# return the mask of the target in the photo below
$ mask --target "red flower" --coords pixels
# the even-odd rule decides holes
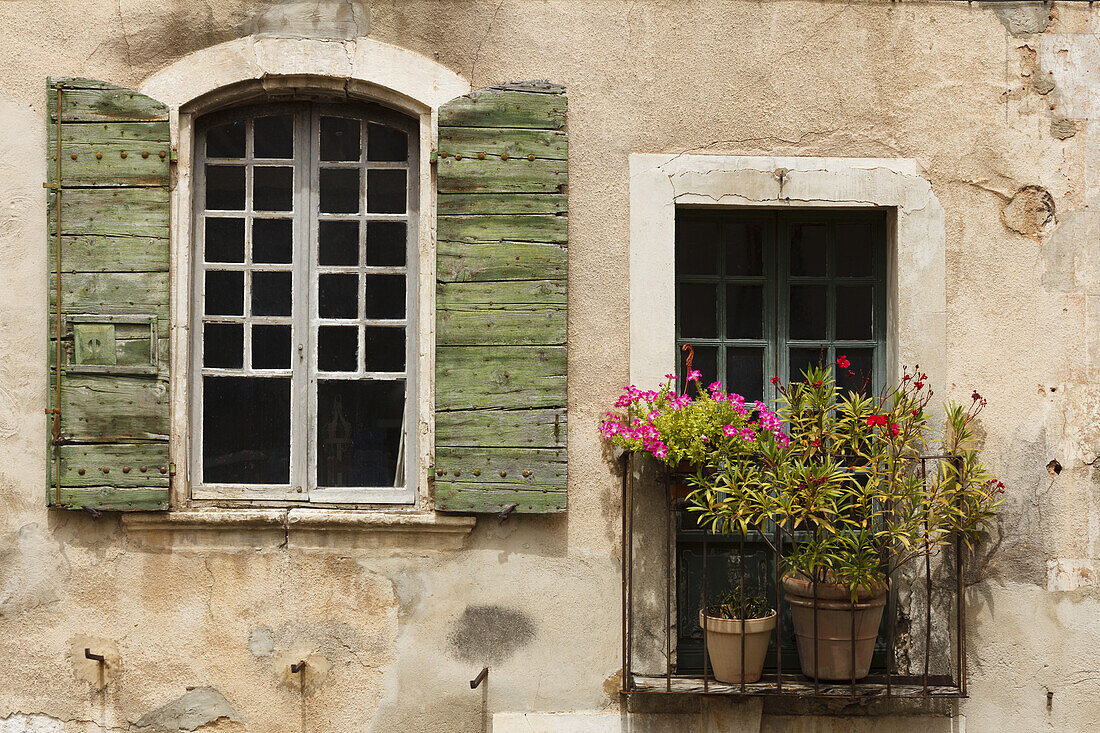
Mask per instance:
[[[919,389],[923,388],[924,384],[922,381],[918,381],[914,383],[915,387],[919,390]]]
[[[773,376],[770,381],[772,385],[778,385],[781,379],[777,376]]]
[[[866,418],[866,422],[869,427],[880,426],[887,426],[887,415],[871,415]]]
[[[972,398],[974,401],[978,401],[982,399],[981,395],[976,391],[975,390],[972,394]]]
[[[839,367],[846,369],[850,366],[850,360],[844,355],[840,355],[837,360],[837,363]]]
[[[813,387],[818,388],[822,387],[822,381],[816,381],[813,383]]]

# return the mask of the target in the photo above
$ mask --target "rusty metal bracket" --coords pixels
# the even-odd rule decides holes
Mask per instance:
[[[489,672],[489,667],[484,667],[478,674],[475,678],[470,681],[470,685],[471,689],[476,689],[481,683],[487,679]]]
[[[105,656],[100,654],[93,654],[89,648],[85,648],[84,652],[85,658],[96,661],[100,663],[105,663]]]
[[[290,671],[295,674],[304,672],[306,665],[306,660],[302,660],[296,663],[292,663],[290,667]]]
[[[499,521],[502,523],[508,519],[518,506],[517,502],[506,506],[505,506],[498,516]]]

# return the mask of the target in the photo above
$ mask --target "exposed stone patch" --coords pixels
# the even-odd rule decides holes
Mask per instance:
[[[484,606],[468,606],[452,628],[448,638],[453,653],[459,658],[469,662],[496,664],[504,661],[534,638],[535,628],[529,616],[517,610],[488,605]]]
[[[1077,130],[1076,124],[1074,120],[1061,117],[1054,117],[1051,121],[1051,135],[1057,139],[1064,140],[1076,135]]]
[[[1026,2],[998,3],[993,8],[999,19],[1011,35],[1016,36],[1030,35],[1045,32],[1053,20],[1053,4],[1046,2],[1042,3]]]
[[[259,36],[288,37],[347,40],[368,35],[369,29],[369,10],[357,0],[278,0],[256,16],[249,29],[252,34]]]
[[[195,731],[201,727],[220,720],[243,723],[247,720],[215,687],[197,687],[189,690],[179,698],[143,716],[134,726],[134,730],[144,733],[175,733],[179,731]]]
[[[1022,75],[1026,78],[1033,89],[1041,95],[1047,95],[1056,88],[1053,72],[1043,70],[1039,64],[1037,52],[1027,44],[1023,44],[1018,48],[1021,58]]]
[[[1004,225],[1012,230],[1038,240],[1047,234],[1056,222],[1054,199],[1045,188],[1035,185],[1029,185],[1021,188],[1015,193],[1002,211],[1001,218]]]
[[[258,657],[271,656],[274,646],[273,631],[265,626],[255,628],[251,631],[248,643],[248,648],[253,655]]]
[[[34,714],[14,713],[8,717],[0,719],[0,733],[64,733],[65,729],[64,723],[57,718],[43,714]]]
[[[13,616],[58,600],[60,588],[70,575],[70,568],[58,542],[43,532],[35,522],[23,526],[14,532],[0,533],[0,618]]]

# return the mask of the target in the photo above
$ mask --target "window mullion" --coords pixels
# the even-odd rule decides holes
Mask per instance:
[[[312,243],[315,230],[313,150],[310,106],[304,106],[297,111],[294,124],[295,142],[295,196],[293,290],[293,328],[295,335],[292,358],[294,372],[291,433],[293,482],[302,499],[308,500],[313,484],[312,458],[313,370],[312,304],[315,300],[312,281]]]

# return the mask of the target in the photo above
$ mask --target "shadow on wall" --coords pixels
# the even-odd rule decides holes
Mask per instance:
[[[244,28],[248,33],[262,37],[289,37],[320,38],[344,40],[367,36],[369,32],[369,9],[357,0],[278,0],[256,15]]]

